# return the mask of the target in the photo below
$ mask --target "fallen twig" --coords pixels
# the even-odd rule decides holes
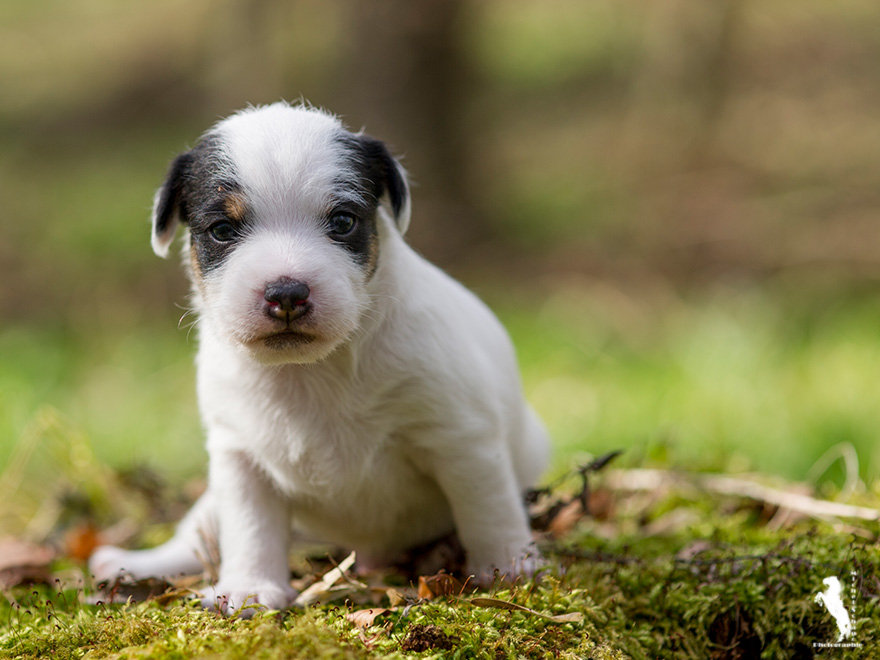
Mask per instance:
[[[650,469],[613,470],[606,474],[606,485],[614,490],[635,491],[651,491],[665,488],[686,486],[723,495],[745,498],[762,502],[819,519],[840,518],[880,521],[880,510],[870,507],[859,506],[819,499],[804,494],[786,491],[764,485],[752,480],[722,475],[697,474]]]
[[[356,556],[354,551],[349,556],[344,559],[339,565],[325,573],[321,580],[310,586],[299,594],[294,601],[294,605],[301,607],[312,604],[331,594],[333,590],[334,585],[341,580],[350,581],[346,573],[354,564]],[[359,588],[366,588],[366,585],[356,583]]]
[[[462,599],[462,601],[474,606],[480,607],[502,609],[516,611],[539,617],[549,622],[556,623],[577,623],[583,620],[583,612],[572,612],[560,615],[548,615],[512,602],[494,598],[482,597],[467,599]]]

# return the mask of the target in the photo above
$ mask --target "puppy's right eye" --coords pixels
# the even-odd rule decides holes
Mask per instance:
[[[213,239],[219,242],[229,242],[233,240],[237,237],[237,232],[232,223],[225,221],[221,221],[210,226],[208,230]]]

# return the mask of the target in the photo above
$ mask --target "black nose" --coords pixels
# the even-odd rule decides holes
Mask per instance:
[[[305,315],[312,308],[309,301],[310,289],[306,283],[288,278],[282,278],[268,284],[265,289],[264,296],[267,304],[266,313],[271,317],[288,323]]]

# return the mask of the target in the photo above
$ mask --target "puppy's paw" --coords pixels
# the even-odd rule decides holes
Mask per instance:
[[[123,574],[132,570],[132,552],[113,546],[100,546],[93,551],[88,561],[89,572],[97,582],[114,580]]]
[[[296,590],[285,584],[277,584],[272,582],[254,583],[240,583],[236,581],[222,581],[209,589],[210,594],[201,599],[203,607],[229,615],[235,615],[244,618],[250,618],[259,610],[265,609],[272,610],[282,610],[290,606],[297,594]]]

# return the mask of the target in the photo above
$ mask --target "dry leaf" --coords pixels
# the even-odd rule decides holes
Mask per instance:
[[[604,488],[598,488],[591,491],[589,502],[590,511],[589,512],[591,517],[597,520],[606,521],[614,517],[616,507],[616,503],[614,494],[610,489]]]
[[[583,613],[579,612],[574,612],[553,616],[547,615],[532,609],[507,601],[495,598],[481,597],[464,600],[472,605],[480,607],[485,607],[517,611],[540,617],[554,623],[576,623],[583,620]]]
[[[0,570],[22,566],[46,566],[51,562],[55,555],[54,551],[49,547],[35,544],[11,537],[2,537],[0,541]]]
[[[394,609],[384,608],[370,608],[352,612],[346,615],[346,619],[359,628],[365,629],[372,625],[377,617],[395,611]]]
[[[419,576],[418,594],[419,598],[429,600],[441,596],[457,595],[461,594],[464,588],[461,582],[451,575],[444,573],[439,573],[432,576]]]
[[[298,595],[293,605],[301,607],[315,603],[330,594],[332,587],[341,580],[351,580],[346,577],[346,572],[354,565],[356,558],[355,552],[353,552],[336,567],[330,570],[317,582],[309,587]],[[357,584],[361,587],[366,588],[366,585]]]
[[[433,598],[434,594],[428,586],[426,580],[424,576],[420,576],[418,590],[417,594],[419,598],[429,600]]]
[[[79,561],[85,562],[91,555],[97,546],[101,544],[97,528],[90,522],[85,522],[74,526],[65,533],[64,538],[64,543],[66,554],[70,557]]]
[[[548,529],[552,536],[557,539],[565,536],[572,530],[577,522],[584,516],[584,512],[582,502],[578,499],[574,499],[565,505],[560,509],[549,523]]]
[[[49,565],[56,554],[50,547],[34,544],[10,537],[0,538],[0,589],[6,589],[23,584],[34,583],[48,583],[50,579]]]

